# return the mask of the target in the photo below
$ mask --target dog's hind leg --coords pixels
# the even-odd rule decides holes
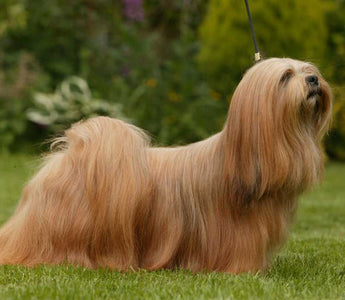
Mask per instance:
[[[136,214],[145,212],[150,185],[150,178],[146,159],[147,137],[137,128],[120,121],[104,117],[98,117],[75,125],[66,132],[66,136],[55,142],[58,151],[49,155],[43,167],[24,189],[21,201],[14,215],[0,230],[0,264],[14,264],[35,265],[41,263],[58,264],[63,262],[93,267],[105,267],[120,269],[136,268],[138,264],[138,252],[139,246],[136,237],[137,227]]]

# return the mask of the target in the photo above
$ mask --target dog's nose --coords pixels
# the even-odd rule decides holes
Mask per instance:
[[[319,83],[318,81],[318,77],[315,75],[309,75],[311,76],[307,76],[305,79],[307,83],[311,85],[316,85],[317,87]]]

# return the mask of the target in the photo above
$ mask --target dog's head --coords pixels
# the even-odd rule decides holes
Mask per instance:
[[[328,128],[331,112],[331,92],[329,86],[315,66],[309,63],[286,58],[271,58],[258,63],[247,71],[235,91],[230,106],[227,124],[225,129],[227,133],[227,144],[229,148],[229,161],[231,165],[237,164],[238,176],[244,184],[259,187],[261,194],[266,188],[277,189],[288,183],[293,190],[302,185],[308,187],[317,181],[322,169],[322,157],[319,144],[322,137]]]
[[[259,123],[259,127],[268,122],[273,125],[272,130],[277,130],[277,127],[284,127],[285,135],[290,129],[292,134],[298,134],[298,130],[307,130],[311,135],[313,131],[316,138],[321,138],[328,126],[330,118],[331,108],[331,94],[330,87],[321,75],[318,69],[312,64],[286,58],[282,59],[272,58],[263,61],[257,64],[247,71],[236,90],[231,104],[237,111],[241,110],[243,114],[247,115],[247,121],[253,116]]]

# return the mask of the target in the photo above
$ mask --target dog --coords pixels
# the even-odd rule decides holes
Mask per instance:
[[[235,273],[264,271],[270,266],[273,256],[286,240],[296,208],[298,195],[321,181],[323,170],[323,156],[320,143],[329,126],[332,102],[330,87],[313,64],[285,58],[270,58],[257,63],[247,71],[234,92],[223,130],[207,139],[190,145],[166,148],[150,147],[149,137],[140,129],[122,121],[105,117],[97,117],[75,124],[53,143],[53,150],[46,157],[42,167],[24,188],[21,200],[13,216],[0,230],[0,264],[16,264],[30,266],[41,264],[70,264],[93,268],[106,268],[118,270],[149,270],[182,268],[194,271],[215,271]]]

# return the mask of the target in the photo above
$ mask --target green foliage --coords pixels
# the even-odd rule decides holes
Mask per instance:
[[[332,158],[345,161],[345,86],[336,88],[333,89],[334,93],[333,116],[332,128],[330,132],[326,139],[326,144],[325,142],[327,152]]]
[[[0,151],[8,151],[9,149],[13,149],[20,145],[19,140],[26,134],[28,134],[28,139],[33,137],[32,133],[28,133],[29,125],[25,115],[25,110],[31,106],[31,100],[30,91],[34,88],[39,88],[38,81],[44,82],[44,78],[39,75],[40,72],[37,64],[33,57],[27,53],[23,52],[17,53],[10,55],[2,55],[0,48],[0,137]]]
[[[143,82],[143,86],[138,87],[131,92],[127,92],[127,96],[124,100],[123,104],[126,115],[130,118],[134,120],[135,124],[147,130],[156,138],[159,144],[183,143],[195,141],[206,137],[221,129],[227,109],[227,104],[221,95],[211,90],[198,72],[196,63],[193,58],[198,50],[197,44],[187,40],[182,40],[171,44],[171,53],[169,58],[161,62],[152,72],[150,77],[146,77]],[[123,79],[119,78],[114,82],[123,82]],[[187,61],[186,57],[191,57]]]
[[[259,46],[264,56],[273,57],[292,57],[298,59],[313,61],[319,64],[322,60],[325,54],[327,31],[325,19],[325,12],[332,6],[321,0],[312,0],[302,1],[296,0],[282,1],[270,0],[268,1],[251,1],[251,10]],[[200,38],[202,47],[199,59],[203,72],[207,74],[214,87],[221,91],[228,91],[236,86],[241,75],[252,63],[251,57],[254,53],[244,2],[235,0],[210,0],[206,16],[200,28]]]
[[[160,144],[189,142],[204,138],[220,129],[227,109],[227,104],[221,95],[211,91],[197,69],[194,57],[198,50],[194,34],[188,28],[196,28],[201,17],[194,17],[199,7],[205,7],[201,0],[191,4],[176,1],[170,4],[161,4],[158,9],[151,0],[146,3],[148,14],[157,16],[157,22],[165,28],[160,32],[148,31],[145,24],[134,24],[123,21],[120,16],[122,7],[117,4],[114,9],[113,1],[103,0],[96,7],[88,5],[81,0],[53,0],[45,5],[32,1],[25,2],[27,14],[27,27],[8,32],[4,40],[4,51],[11,52],[24,47],[35,56],[41,67],[44,74],[49,74],[48,88],[54,87],[65,78],[76,75],[86,79],[96,97],[107,99],[111,105],[121,104],[125,114],[135,124],[148,130]],[[44,122],[41,116],[45,115],[49,120],[56,114],[55,110],[49,113],[47,106],[44,113],[36,114],[34,118],[31,112],[28,116],[37,123]],[[169,24],[172,19],[179,19],[178,32],[179,39],[169,39],[169,32],[175,30]],[[150,18],[147,22],[147,28],[155,27]],[[161,9],[165,12],[161,17],[157,12]],[[170,11],[163,8],[172,7]],[[69,123],[66,119],[63,123]],[[51,130],[56,129],[54,125]]]
[[[24,5],[22,0],[2,0],[0,4],[0,37],[10,30],[21,28],[25,27],[26,23],[26,16],[27,16]]]
[[[334,1],[335,5],[334,9],[325,12],[327,22],[328,32],[329,32],[327,40],[327,50],[326,55],[327,61],[325,62],[324,69],[328,71],[327,74],[332,80],[332,82],[339,86],[344,85],[345,79],[345,13],[345,1]],[[338,93],[334,96],[338,96],[342,93]],[[342,94],[344,95],[344,91]]]
[[[68,76],[79,75],[89,80],[89,76],[95,76],[95,83],[105,82],[122,68],[122,55],[126,48],[126,34],[121,22],[121,5],[111,0],[99,0],[96,5],[83,0],[51,0],[47,2],[23,0],[26,16],[26,26],[13,28],[2,38],[2,47],[4,52],[11,53],[24,49],[32,54],[36,59],[45,73],[49,74],[51,89]]]
[[[92,1],[78,0],[50,0],[45,2],[28,0],[0,0],[0,148],[4,150],[20,148],[19,142],[35,143],[44,139],[56,126],[38,126],[27,120],[25,112],[33,105],[33,95],[37,92],[51,95],[56,87],[64,80],[73,76],[84,78],[93,93],[93,98],[105,99],[110,106],[121,104],[124,114],[133,123],[148,130],[160,145],[192,142],[207,137],[222,127],[228,107],[227,95],[232,92],[244,72],[252,64],[253,48],[244,2],[234,0],[174,0],[170,1],[142,0],[145,11],[143,20],[135,23],[123,13],[123,1],[101,0],[95,5]],[[340,87],[336,94],[336,107],[341,106],[344,93],[342,86],[345,81],[345,2],[337,0],[309,0],[305,1],[291,0],[285,1],[270,0],[266,1],[250,1],[257,38],[263,54],[267,56],[285,56],[309,60],[317,64],[328,81]],[[325,147],[333,158],[342,158],[344,135],[337,119]],[[30,56],[31,62],[24,67],[22,54]],[[336,119],[342,114],[336,113]],[[67,118],[63,123],[67,126]]]
[[[54,94],[35,93],[34,96],[33,107],[28,110],[26,114],[29,120],[41,126],[45,126],[50,131],[54,133],[67,128],[73,123],[83,119],[94,117],[100,115],[104,115],[119,118],[123,118],[119,104],[115,105],[101,99],[93,98],[87,83],[82,78],[76,77],[70,77],[62,82],[60,87],[56,90]]]
[[[18,99],[12,99],[12,101],[0,100],[0,152],[5,152],[9,150],[10,146],[14,144],[17,137],[24,133],[27,125],[26,123],[26,119],[23,113],[25,109],[25,105],[20,101],[15,101]]]
[[[333,91],[334,96],[333,117],[332,127],[330,133],[326,138],[326,142],[325,144],[327,153],[334,159],[345,161],[345,84],[344,86],[345,78],[345,1],[336,1],[336,9],[330,11],[326,14],[329,33],[327,43],[328,47],[327,56],[327,62],[324,69],[327,70],[327,74],[332,80],[334,86]]]
[[[208,1],[202,0],[193,0],[191,1],[179,0],[161,1],[159,0],[144,0],[147,25],[154,30],[158,29],[163,32],[165,37],[170,38],[175,38],[183,36],[186,30],[196,31],[203,18],[206,6]]]

